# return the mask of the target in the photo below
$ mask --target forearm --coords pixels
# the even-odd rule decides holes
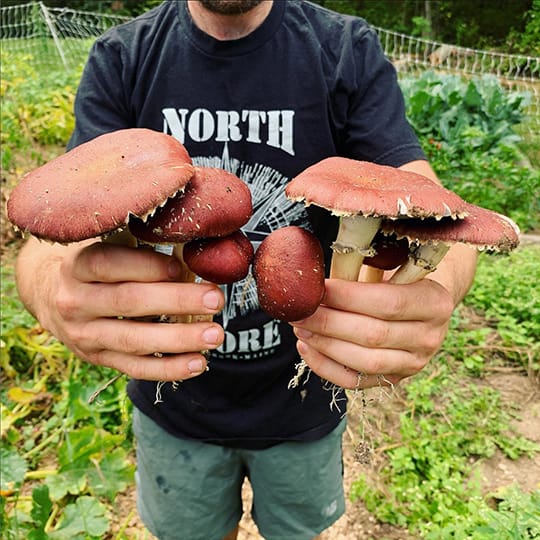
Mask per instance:
[[[465,297],[473,282],[476,268],[477,256],[477,251],[471,247],[461,244],[455,244],[448,252],[435,271],[429,274],[426,277],[441,284],[450,294],[453,299],[455,306]]]

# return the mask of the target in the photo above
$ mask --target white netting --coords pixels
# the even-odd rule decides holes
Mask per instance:
[[[3,51],[21,52],[31,55],[36,64],[56,66],[63,66],[68,70],[83,62],[94,39],[109,28],[130,18],[109,14],[81,11],[68,8],[49,8],[42,1],[0,8],[0,36]],[[460,47],[413,37],[380,28],[376,28],[387,56],[393,61],[401,75],[418,74],[426,70],[430,70],[471,76],[489,74],[496,76],[503,85],[510,89],[528,92],[531,96],[531,104],[527,111],[528,117],[527,128],[535,134],[540,133],[540,57],[506,54]]]
[[[514,55],[482,50],[471,49],[413,37],[380,28],[376,28],[383,47],[387,55],[396,67],[400,75],[413,75],[428,70],[459,75],[478,76],[488,74],[496,76],[503,87],[513,90],[527,92],[531,97],[531,103],[527,110],[527,128],[537,135],[540,131],[540,57],[521,55]]]
[[[13,6],[0,7],[0,34],[3,52],[16,52],[31,55],[36,64],[47,66],[63,66],[67,69],[72,68],[83,62],[94,39],[102,34],[105,30],[128,20],[130,18],[109,14],[81,11],[68,8],[49,8],[41,1]]]

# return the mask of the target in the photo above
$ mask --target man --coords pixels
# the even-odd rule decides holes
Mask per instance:
[[[222,289],[210,284],[175,283],[179,268],[166,254],[89,242],[73,246],[53,246],[29,240],[18,259],[18,290],[26,305],[46,327],[84,360],[118,369],[130,376],[129,394],[135,405],[134,428],[137,438],[138,508],[149,529],[161,539],[215,540],[236,538],[238,522],[242,513],[240,491],[244,477],[248,475],[254,490],[253,516],[266,539],[310,540],[327,528],[344,512],[340,447],[344,411],[331,406],[324,380],[344,388],[368,388],[383,379],[392,384],[421,370],[441,346],[452,311],[470,287],[474,271],[475,253],[463,246],[454,246],[436,272],[412,285],[366,284],[327,279],[323,304],[313,316],[290,325],[270,319],[258,309],[252,281]],[[326,157],[338,155],[402,167],[436,179],[404,117],[404,108],[393,68],[384,57],[375,34],[361,19],[343,16],[301,0],[189,0],[185,2],[170,1],[97,39],[81,81],[75,109],[77,123],[70,148],[108,131],[130,127],[146,127],[172,134],[186,146],[195,164],[227,168],[242,178],[252,189],[255,215],[245,228],[255,246],[272,230],[292,223],[313,229],[323,243],[327,256],[337,225],[325,214],[287,201],[282,193],[287,182],[306,167]],[[214,314],[214,322],[152,324],[130,318],[159,314]],[[301,356],[313,371],[297,388],[287,389]],[[156,401],[156,381],[181,381],[182,385],[160,384]],[[198,351],[213,351],[208,362]],[[158,359],[153,351],[168,353]]]

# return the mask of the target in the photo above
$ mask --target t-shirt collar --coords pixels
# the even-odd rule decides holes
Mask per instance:
[[[179,7],[179,18],[181,27],[187,34],[195,46],[201,50],[213,56],[219,56],[228,57],[246,54],[257,48],[273,36],[277,30],[281,22],[286,7],[287,1],[281,0],[275,0],[271,10],[267,17],[260,26],[248,35],[239,39],[234,40],[220,41],[205,33],[196,26],[192,19],[187,6],[187,2],[183,1],[176,2]]]

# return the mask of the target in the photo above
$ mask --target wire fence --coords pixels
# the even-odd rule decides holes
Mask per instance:
[[[526,112],[525,128],[536,136],[540,131],[540,57],[509,54],[466,48],[410,36],[376,27],[385,52],[395,65],[400,76],[418,75],[427,70],[471,77],[489,74],[497,77],[504,88],[529,93],[530,104]],[[30,56],[37,66],[72,69],[84,62],[93,40],[108,29],[130,19],[117,15],[76,10],[69,8],[51,8],[40,1],[13,6],[0,7],[0,35],[2,51],[23,53]]]

